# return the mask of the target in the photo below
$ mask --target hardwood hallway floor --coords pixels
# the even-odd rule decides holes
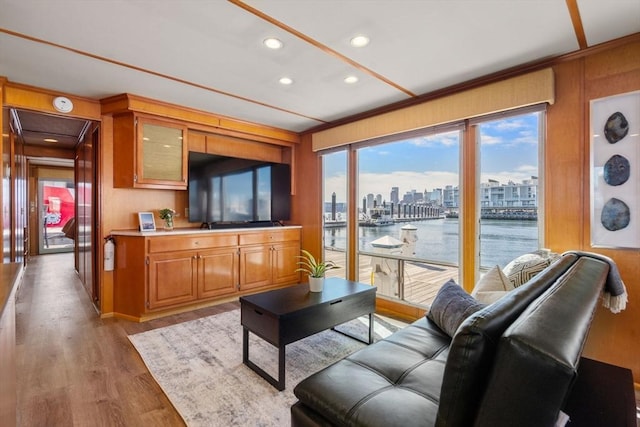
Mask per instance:
[[[182,420],[151,376],[126,335],[239,308],[239,303],[229,303],[142,323],[135,323],[113,318],[100,319],[74,271],[72,254],[54,254],[30,258],[16,304],[17,318],[17,333],[18,426],[84,426],[184,426]],[[640,409],[640,392],[636,389],[636,397]]]
[[[73,268],[73,254],[52,254],[32,257],[25,271],[23,283],[18,293],[16,308],[16,323],[18,403],[18,426],[183,426],[183,421],[153,379],[128,339],[126,335],[226,311],[239,307],[238,303],[230,303],[143,323],[135,323],[113,318],[100,319]]]

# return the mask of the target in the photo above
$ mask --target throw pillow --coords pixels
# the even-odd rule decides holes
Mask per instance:
[[[459,326],[468,316],[484,307],[485,305],[477,301],[452,279],[449,279],[439,290],[431,306],[427,316],[433,322],[444,332],[451,337],[453,337]]]
[[[487,304],[493,303],[515,288],[514,286],[498,265],[497,265],[485,273],[475,286],[473,292],[470,294],[478,301]]]
[[[546,249],[541,249],[518,257],[510,262],[503,270],[504,274],[507,276],[514,287],[521,286],[552,263],[557,257],[553,253]]]

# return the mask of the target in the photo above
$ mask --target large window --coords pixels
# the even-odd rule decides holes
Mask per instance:
[[[426,134],[358,149],[358,200],[359,204],[358,243],[359,281],[377,286],[379,294],[420,304],[429,304],[444,281],[449,278],[457,278],[459,259],[459,227],[458,218],[451,214],[457,203],[457,189],[459,185],[460,141],[461,131],[450,131]]]
[[[532,112],[478,123],[480,155],[480,175],[478,193],[480,217],[480,269],[487,269],[497,265],[503,267],[517,255],[536,250],[539,245],[539,229],[538,225],[540,184],[539,169],[539,152],[542,146],[540,129],[543,116],[541,112]]]
[[[339,265],[349,267],[332,273],[377,286],[378,294],[420,305],[430,305],[443,283],[451,278],[472,286],[481,272],[496,265],[503,267],[516,256],[537,249],[541,242],[541,168],[539,164],[543,147],[544,112],[542,107],[531,107],[508,114],[476,119],[426,130],[354,144],[343,151],[323,155],[324,177],[324,244],[326,257],[336,259]],[[354,247],[357,252],[355,266],[348,265],[345,250]],[[357,227],[351,228],[353,236],[348,235],[347,218],[357,219]],[[347,211],[347,203],[353,204],[353,209]],[[347,246],[350,237],[357,241]],[[348,181],[354,179],[355,189]]]

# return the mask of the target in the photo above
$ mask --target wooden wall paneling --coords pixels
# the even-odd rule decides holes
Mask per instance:
[[[102,116],[101,120],[100,135],[100,144],[98,160],[99,164],[100,186],[99,196],[100,214],[100,224],[99,235],[101,239],[107,236],[113,228],[114,213],[123,211],[122,207],[114,204],[113,167],[113,118],[110,116]],[[114,273],[110,272],[104,271],[103,264],[101,263],[98,274],[101,286],[100,305],[100,312],[103,317],[109,317],[113,315],[114,307],[114,297],[113,293],[114,285]]]
[[[581,90],[582,84],[582,61],[578,60],[554,66],[556,85],[556,103],[548,107],[546,121],[547,127],[544,156],[545,197],[544,206],[545,223],[544,238],[547,246],[554,251],[561,252],[582,247],[582,229],[583,189],[585,185],[583,164],[582,160],[585,155],[584,148],[580,142],[584,137],[583,128],[580,124],[584,118],[582,114],[583,95]]]
[[[188,151],[204,153],[206,152],[206,134],[189,130],[188,135]]]
[[[174,119],[185,123],[189,123],[189,127],[207,132],[215,131],[223,134],[226,133],[238,136],[243,136],[248,139],[282,141],[289,143],[299,143],[299,138],[297,133],[285,130],[239,120],[165,102],[125,93],[100,100],[103,115],[113,115],[127,111],[134,111],[153,115],[159,117]]]
[[[299,138],[297,134],[293,132],[265,126],[228,118],[220,117],[220,128],[225,129],[242,132],[242,133],[250,135],[258,135],[274,139],[295,143],[299,142]]]
[[[558,253],[568,250],[584,250],[603,254],[610,257],[616,262],[629,294],[627,309],[617,315],[602,307],[598,307],[584,351],[584,356],[631,369],[636,382],[640,382],[640,348],[638,344],[640,333],[640,249],[608,249],[591,247],[590,230],[590,129],[589,116],[590,100],[640,89],[640,42],[636,42],[595,53],[587,57],[561,63],[553,67],[556,77],[556,103],[547,110],[547,137],[545,159],[545,238],[547,246]]]
[[[10,245],[7,220],[5,213],[10,210],[10,201],[5,189],[9,187],[10,172],[10,168],[8,156],[10,149],[10,137],[9,124],[8,109],[2,108],[0,111],[0,129],[2,132],[2,138],[0,141],[0,165],[2,168],[0,179],[0,232],[2,232],[2,238],[0,238],[0,253],[2,253],[2,261],[5,262],[4,254],[8,253]],[[4,86],[6,82],[6,78],[0,77],[0,106],[2,106]]]
[[[51,157],[65,159],[74,159],[75,154],[73,149],[68,149],[51,147],[37,146],[39,147],[31,146],[25,146],[24,151],[25,155],[29,157]]]
[[[229,156],[281,163],[283,162],[282,147],[244,139],[212,134],[206,135],[206,153]]]
[[[358,279],[359,266],[358,247],[359,208],[358,185],[358,154],[356,149],[350,148],[347,153],[347,168],[348,176],[347,201],[355,200],[355,203],[347,203],[348,212],[347,233],[347,279],[357,281]],[[321,211],[324,212],[324,206]]]
[[[460,192],[461,204],[459,216],[460,220],[459,257],[460,267],[458,280],[465,290],[471,292],[477,281],[479,268],[478,263],[479,246],[478,233],[479,203],[477,197],[479,170],[477,126],[470,126],[468,132],[462,132],[461,157],[461,184],[462,188]]]
[[[73,102],[74,106],[73,111],[65,115],[74,117],[95,120],[100,120],[100,105],[99,101],[89,99],[72,95],[52,91],[45,89],[9,82],[5,84],[4,97],[4,107],[10,107],[31,110],[59,115],[62,114],[53,108],[53,99],[58,96],[66,96]]]
[[[29,232],[27,253],[30,255],[37,255],[39,248],[38,236],[39,228],[39,218],[40,202],[38,198],[37,171],[37,168],[33,166],[29,166],[28,187],[28,195],[29,203],[28,216]]]
[[[118,162],[118,168],[120,172],[117,174],[112,174],[112,185],[116,187],[131,187],[133,184],[133,177],[136,171],[136,152],[131,145],[135,137],[135,130],[133,114],[131,113],[117,115],[113,117],[111,134],[113,139],[112,148],[114,153],[112,158]],[[112,170],[114,167],[114,162],[109,165]],[[114,154],[117,153],[117,160]]]
[[[596,313],[591,331],[585,347],[585,356],[630,368],[634,374],[635,382],[640,382],[640,249],[617,249],[591,248],[590,229],[590,160],[589,156],[590,144],[590,127],[589,118],[590,100],[623,93],[640,90],[640,42],[635,42],[593,55],[584,59],[584,99],[582,110],[584,118],[583,129],[584,137],[580,142],[586,154],[583,159],[584,177],[585,187],[583,193],[583,249],[597,252],[614,259],[625,282],[629,296],[627,307],[622,313],[614,314],[601,306]]]
[[[291,173],[291,195],[295,195],[297,190],[296,167],[297,166],[295,153],[296,149],[296,145],[293,145],[289,147],[284,147],[282,150],[282,162],[290,165]]]
[[[27,191],[28,173],[26,157],[24,154],[24,145],[15,139],[15,134],[12,134],[11,151],[11,197],[10,195],[12,213],[11,224],[11,261],[20,262],[26,262],[25,251],[26,244],[24,232],[26,232],[28,223],[27,214]]]
[[[320,162],[318,155],[311,150],[310,135],[303,136],[300,146],[295,150],[297,177],[297,182],[302,183],[292,198],[291,223],[304,225],[302,229],[301,247],[317,256],[322,253],[322,214],[321,195],[322,188]]]
[[[168,119],[174,119],[183,122],[192,122],[214,127],[218,127],[220,122],[217,116],[206,112],[186,107],[183,107],[161,101],[143,97],[136,95],[125,93],[106,98],[100,100],[102,115],[113,115],[122,113],[126,111],[134,111]]]

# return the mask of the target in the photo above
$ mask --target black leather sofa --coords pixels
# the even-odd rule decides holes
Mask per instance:
[[[485,307],[466,318],[451,338],[426,316],[385,339],[362,349],[300,382],[293,390],[299,401],[291,407],[292,426],[472,426],[554,426],[576,376],[581,353],[609,270],[609,264],[591,257],[569,254],[562,257],[529,281],[494,303]]]

